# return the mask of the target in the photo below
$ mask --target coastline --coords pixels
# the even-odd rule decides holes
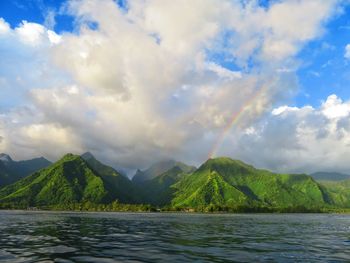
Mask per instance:
[[[170,214],[350,214],[350,208],[330,208],[308,209],[301,209],[301,210],[286,208],[282,208],[256,209],[252,209],[244,211],[240,210],[232,211],[210,211],[206,210],[186,209],[169,209],[153,208],[144,210],[136,209],[121,209],[117,210],[109,209],[68,209],[48,207],[22,208],[18,207],[8,208],[1,207],[0,211],[9,211],[32,212],[58,212],[67,213],[71,212],[78,213],[137,213]]]

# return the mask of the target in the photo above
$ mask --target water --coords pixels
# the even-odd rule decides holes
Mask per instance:
[[[99,213],[77,213],[0,211],[0,262],[186,262],[330,262],[350,262],[350,215],[305,214],[193,214]]]

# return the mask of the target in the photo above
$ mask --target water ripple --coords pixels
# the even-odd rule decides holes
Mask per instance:
[[[71,213],[12,211],[0,211],[0,262],[160,262],[299,262],[350,262],[350,216],[344,215],[288,214],[251,214],[247,215],[211,214],[152,214],[118,213]]]

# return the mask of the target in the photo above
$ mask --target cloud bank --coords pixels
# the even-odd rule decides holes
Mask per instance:
[[[136,0],[127,2],[127,6],[121,7],[111,0],[96,0],[67,2],[61,10],[75,18],[75,30],[60,35],[45,26],[25,21],[13,29],[1,18],[0,23],[1,56],[0,69],[1,96],[0,103],[0,150],[22,159],[41,154],[54,160],[66,152],[80,153],[89,150],[101,159],[119,166],[136,168],[164,158],[174,158],[192,163],[203,162],[225,129],[230,128],[229,137],[218,146],[217,155],[224,154],[256,163],[264,167],[289,170],[290,158],[307,158],[294,154],[294,148],[307,147],[301,143],[292,143],[293,139],[300,139],[300,125],[310,118],[310,129],[314,128],[311,115],[324,116],[317,118],[333,127],[323,131],[328,143],[340,144],[345,140],[330,123],[345,118],[341,115],[330,119],[318,109],[300,108],[294,110],[289,107],[274,109],[294,96],[298,89],[298,81],[295,73],[299,66],[296,56],[306,43],[322,35],[327,21],[339,11],[340,2],[315,0],[305,1],[290,0],[273,2],[268,6],[260,6],[257,1],[196,0]],[[304,165],[301,160],[297,167],[310,167],[320,159],[309,155]],[[330,97],[322,107],[333,99],[340,107],[348,107],[336,97]],[[232,119],[239,111],[241,116],[233,128],[229,126]],[[256,127],[264,116],[270,116],[263,127]],[[310,147],[314,155],[318,144],[309,139]],[[278,128],[275,135],[269,134],[274,125]],[[286,154],[278,155],[288,147]],[[337,114],[330,110],[330,115]]]
[[[335,95],[330,95],[317,109],[310,106],[298,107],[293,107],[283,106],[276,108],[265,118],[258,123],[246,129],[245,133],[241,134],[240,140],[233,142],[241,157],[252,162],[261,167],[268,167],[278,171],[307,172],[315,172],[320,170],[329,171],[336,169],[343,172],[349,172],[348,158],[350,151],[350,101],[343,101]],[[259,152],[259,159],[254,159],[254,153]]]

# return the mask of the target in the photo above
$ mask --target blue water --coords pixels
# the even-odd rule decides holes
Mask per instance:
[[[121,213],[76,213],[9,211],[0,211],[0,262],[186,262],[350,262],[350,215],[306,214],[201,214]]]

